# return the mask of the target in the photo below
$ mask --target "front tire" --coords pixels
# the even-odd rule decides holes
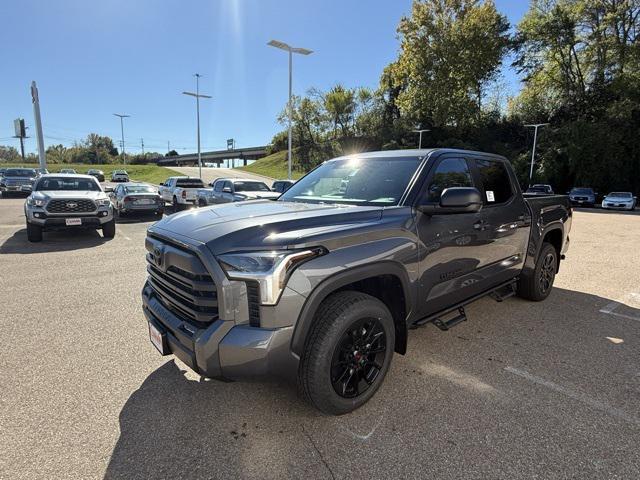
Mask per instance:
[[[551,243],[544,242],[538,257],[534,271],[528,274],[523,273],[518,282],[518,295],[526,299],[534,301],[541,301],[547,298],[552,289],[558,265],[558,254],[555,248]]]
[[[102,229],[103,237],[106,238],[111,239],[115,237],[116,230],[116,226],[115,219],[112,219],[112,220],[104,224],[103,223]]]
[[[27,223],[27,237],[29,242],[41,242],[43,237],[43,230],[41,226],[29,223]]]
[[[370,295],[353,291],[343,291],[331,295],[323,301],[315,315],[314,324],[307,340],[298,375],[298,385],[304,397],[316,408],[326,414],[341,415],[355,410],[371,399],[382,383],[391,363],[395,342],[395,330],[393,318],[385,304]]]

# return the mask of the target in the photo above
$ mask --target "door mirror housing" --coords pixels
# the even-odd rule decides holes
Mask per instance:
[[[165,185],[163,181],[162,183],[159,183],[159,186],[164,186]]]
[[[473,187],[453,187],[445,189],[442,193],[439,204],[424,204],[419,206],[418,210],[426,214],[432,215],[443,214],[466,213],[474,213],[480,211],[482,207],[482,197],[479,191]]]
[[[224,187],[222,190],[223,193],[232,193],[232,189],[229,187]]]

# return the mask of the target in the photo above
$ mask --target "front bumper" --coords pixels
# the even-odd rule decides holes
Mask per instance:
[[[620,203],[610,202],[603,202],[602,207],[602,208],[607,209],[631,210],[633,208],[633,204]]]
[[[169,352],[199,374],[212,378],[234,380],[271,377],[295,380],[297,371],[298,360],[290,351],[293,326],[271,329],[252,327],[247,324],[238,324],[231,320],[215,320],[210,324],[200,328],[179,318],[166,308],[154,292],[148,282],[142,290],[143,311],[148,322],[152,323],[165,337]]]
[[[51,214],[40,208],[28,208],[25,212],[29,223],[41,226],[46,229],[69,228],[101,228],[104,224],[113,220],[113,213],[112,208],[105,209],[101,209],[94,213],[86,214],[63,215],[59,214]],[[81,218],[81,225],[77,226],[70,226],[66,225],[66,218]]]

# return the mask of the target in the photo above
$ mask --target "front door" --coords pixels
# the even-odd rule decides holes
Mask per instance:
[[[483,239],[480,213],[465,213],[428,215],[417,211],[417,231],[420,242],[420,265],[421,277],[419,294],[420,316],[427,316],[464,300],[474,295],[477,290],[476,273],[483,265],[482,260],[485,256],[482,252],[487,247]],[[428,175],[419,200],[419,204],[430,203],[439,204],[441,193],[448,187],[477,187],[472,171],[472,164],[464,156],[447,155],[437,158]]]

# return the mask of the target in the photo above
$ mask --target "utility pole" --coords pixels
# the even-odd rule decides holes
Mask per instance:
[[[113,115],[114,115],[120,118],[121,128],[122,147],[122,151],[123,165],[126,164],[125,144],[124,135],[123,118],[127,118],[131,115],[114,113]]]
[[[283,42],[275,40],[271,40],[267,45],[283,50],[288,52],[289,76],[288,104],[287,108],[288,112],[288,179],[291,180],[292,176],[292,118],[293,114],[292,95],[292,61],[293,53],[304,55],[310,55],[313,51],[303,48],[292,47],[289,45]]]
[[[532,153],[530,170],[529,185],[530,187],[532,183],[533,170],[535,159],[536,146],[537,142],[537,136],[538,128],[544,126],[549,125],[549,123],[543,123],[539,124],[527,124],[523,126],[527,127],[534,128],[534,139]]]
[[[32,81],[31,88],[31,92],[34,112],[34,116],[36,131],[36,136],[38,149],[40,169],[46,169],[46,154],[44,144],[43,134],[40,111],[38,90],[35,81]]]
[[[199,176],[202,180],[202,167],[201,154],[200,131],[200,126],[199,103],[199,98],[212,98],[211,96],[203,94],[199,94],[199,78],[202,76],[198,73],[194,74],[196,78],[196,93],[183,91],[183,94],[195,97],[196,99],[197,128],[197,146],[198,156]]]
[[[167,154],[169,154],[170,150],[170,141],[167,141]]]
[[[423,132],[428,132],[431,130],[429,129],[417,129],[412,131],[415,133],[419,133],[419,149],[422,149],[422,136]]]
[[[144,157],[144,141],[142,137],[141,139],[141,144],[142,154]]]

